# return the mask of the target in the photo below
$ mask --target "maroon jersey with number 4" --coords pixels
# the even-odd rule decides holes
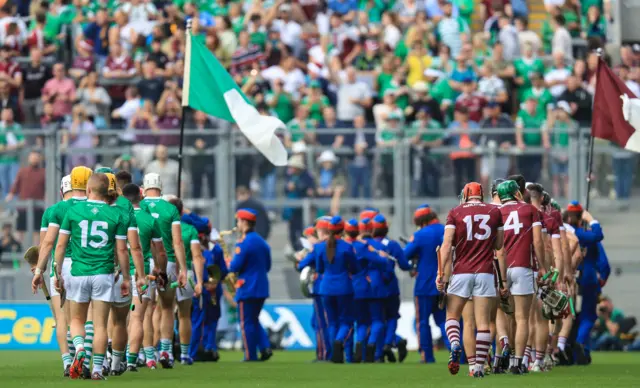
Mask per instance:
[[[506,257],[506,263],[508,268],[515,267],[532,268],[533,246],[533,226],[542,226],[539,210],[532,205],[524,202],[514,201],[503,203],[500,209],[504,226],[504,250]]]
[[[453,269],[453,274],[477,273],[493,274],[494,241],[497,235],[497,231],[502,229],[502,220],[499,208],[494,205],[480,202],[467,202],[452,209],[447,216],[445,229],[455,229],[453,245],[454,254]]]

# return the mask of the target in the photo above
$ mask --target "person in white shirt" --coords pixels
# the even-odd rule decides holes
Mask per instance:
[[[640,85],[635,80],[631,78],[630,68],[627,65],[621,64],[618,69],[618,75],[620,79],[624,81],[626,86],[636,95],[634,96],[640,96]]]
[[[553,59],[553,66],[546,72],[544,79],[552,96],[557,99],[566,89],[566,81],[571,74],[571,70],[565,63],[565,53],[561,51],[554,51],[552,55]]]
[[[524,47],[526,44],[530,44],[534,52],[534,53],[538,54],[542,44],[539,34],[529,29],[528,20],[526,17],[519,17],[515,19],[515,26],[518,32],[518,36],[519,42],[520,47]]]
[[[296,99],[300,97],[300,88],[306,84],[304,73],[295,66],[295,57],[286,57],[281,61],[280,65],[272,66],[262,71],[261,76],[266,80],[270,82],[272,87],[275,80],[281,79],[284,83],[283,88],[286,92],[292,95]]]
[[[570,61],[574,60],[573,59],[573,52],[572,39],[570,34],[565,27],[566,20],[563,15],[558,15],[551,19],[551,27],[554,32],[552,40],[552,52],[561,51],[565,53],[565,58]]]
[[[296,56],[303,47],[302,42],[300,38],[302,31],[300,24],[299,24],[291,18],[291,5],[286,3],[279,6],[278,11],[278,18],[272,21],[272,28],[279,31],[282,42],[292,50],[292,54]]]

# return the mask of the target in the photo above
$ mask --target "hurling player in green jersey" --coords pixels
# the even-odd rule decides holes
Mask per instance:
[[[69,345],[67,341],[67,330],[63,329],[67,327],[67,320],[64,312],[60,305],[60,293],[55,290],[54,278],[53,258],[51,261],[51,268],[49,280],[49,288],[56,325],[59,329],[56,332],[56,337],[62,356],[63,363],[64,377],[69,377],[69,369],[72,362],[72,356],[69,352]],[[55,211],[56,203],[45,210],[41,221],[40,236],[40,241],[44,241],[51,216]],[[69,200],[73,194],[71,186],[71,177],[68,175],[61,179],[60,191],[63,201]]]
[[[70,370],[70,378],[75,379],[80,378],[85,355],[85,323],[91,301],[93,307],[94,345],[92,380],[103,380],[102,370],[107,344],[107,323],[114,292],[114,254],[116,255],[121,271],[120,296],[125,297],[130,294],[131,282],[127,244],[126,243],[128,225],[121,210],[106,203],[108,196],[109,180],[105,174],[97,173],[92,175],[87,184],[88,200],[69,208],[60,227],[58,242],[55,253],[55,258],[58,272],[64,258],[67,246],[71,246],[73,257],[68,287],[71,313],[70,327],[76,354]],[[58,291],[63,288],[65,280],[59,277],[56,282]]]
[[[197,231],[193,225],[181,222],[183,245],[184,243],[188,272],[189,282],[184,289],[179,289],[176,296],[178,307],[179,331],[181,355],[180,360],[183,365],[191,365],[193,362],[189,355],[189,346],[191,338],[191,312],[192,296],[198,298],[201,296],[203,284],[202,284],[204,264],[200,242]],[[177,208],[180,215],[182,215],[184,210],[182,200],[177,197],[172,197],[168,201]],[[192,261],[196,272],[197,282],[192,288],[193,280]]]
[[[180,288],[184,288],[187,283],[187,271],[185,250],[182,238],[182,231],[178,209],[162,198],[162,183],[158,174],[154,173],[147,173],[143,180],[143,186],[145,198],[141,201],[140,206],[157,220],[167,257],[166,268],[160,267],[160,271],[165,272],[170,282],[177,281]],[[160,321],[154,324],[160,324],[160,362],[164,368],[173,368],[172,342],[174,322],[173,321],[173,306],[175,298],[175,290],[170,287],[165,287],[164,291],[159,292],[160,300]],[[157,268],[160,263],[155,263]]]
[[[147,314],[149,303],[155,292],[155,287],[152,283],[147,292],[142,297],[142,304],[137,296],[135,288],[133,301],[135,308],[130,314],[129,335],[129,354],[127,358],[127,371],[137,371],[136,363],[141,343],[144,347],[144,353],[147,365],[151,369],[156,369],[155,350],[153,336],[154,332],[152,322],[152,310]],[[132,204],[138,228],[144,261],[145,273],[150,274],[150,262],[153,257],[162,256],[157,261],[166,261],[166,254],[156,219],[147,212],[142,210],[139,205],[141,200],[140,188],[136,185],[130,183],[123,186],[122,195]],[[121,172],[115,176],[120,179]],[[130,256],[130,266],[133,261]]]
[[[115,285],[108,330],[111,346],[110,375],[115,376],[121,375],[126,370],[125,355],[127,340],[127,324],[132,298],[132,293],[126,296],[121,296],[118,289],[123,277],[116,275],[117,280]],[[121,213],[123,221],[127,226],[127,240],[129,249],[135,269],[134,273],[139,274],[134,278],[138,295],[145,293],[142,289],[146,283],[146,277],[144,269],[144,261],[136,221],[131,203],[125,198],[120,196],[121,190],[117,187],[116,176],[111,173],[105,173],[109,180],[108,198],[107,203]]]

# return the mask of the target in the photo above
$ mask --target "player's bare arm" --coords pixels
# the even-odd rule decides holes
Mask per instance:
[[[58,291],[64,288],[62,272],[62,265],[63,263],[67,245],[68,245],[70,238],[70,234],[64,233],[59,233],[58,242],[55,252],[55,259],[57,276],[56,283],[57,287],[56,288]]]
[[[127,233],[127,239],[129,243],[129,249],[133,260],[134,266],[136,273],[136,279],[134,279],[139,294],[141,295],[145,292],[141,289],[146,283],[146,278],[144,270],[144,258],[142,252],[139,235],[136,227],[129,227]]]
[[[184,246],[182,239],[182,233],[181,226],[178,222],[171,225],[172,229],[172,243],[174,250],[176,258],[178,269],[178,282],[181,287],[185,287],[187,280],[187,273],[186,256]]]
[[[191,243],[191,247],[192,257],[193,263],[192,264],[197,278],[197,282],[194,291],[195,297],[199,297],[202,292],[203,284],[203,275],[205,259],[203,258],[201,247],[199,242],[195,243]]]
[[[452,244],[455,233],[455,229],[451,228],[446,228],[444,233],[443,242],[441,249],[441,254],[443,258],[443,271],[442,278],[438,277],[436,282],[439,291],[444,291],[444,283],[446,283],[451,276],[452,268],[451,262],[452,250]]]
[[[122,239],[116,239],[116,252],[119,265],[120,265],[121,273],[123,280],[121,288],[122,296],[126,296],[130,294],[131,284],[130,268],[129,263],[128,250],[126,240]]]
[[[548,270],[548,264],[545,259],[545,253],[543,236],[542,227],[541,225],[534,225],[532,228],[533,237],[534,245],[534,252],[538,261],[539,267],[539,271],[540,275],[544,275]]]

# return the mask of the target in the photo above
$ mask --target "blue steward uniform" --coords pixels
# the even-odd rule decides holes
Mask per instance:
[[[341,239],[336,238],[334,255],[333,259],[329,260],[326,241],[317,244],[314,250],[316,261],[316,267],[323,279],[320,285],[320,292],[328,322],[329,336],[332,347],[332,353],[334,343],[340,343],[343,350],[348,338],[353,335],[353,286],[349,275],[357,271],[355,254],[351,245]],[[343,354],[334,354],[334,359],[343,361]]]
[[[322,280],[322,275],[317,271],[316,262],[315,250],[318,244],[315,243],[314,250],[308,253],[303,260],[300,261],[297,266],[298,270],[301,270],[308,266],[316,269],[316,277],[313,284],[312,296],[313,302],[313,314],[311,324],[316,333],[316,358],[320,361],[329,359],[331,346],[330,337],[328,329],[328,325],[327,318],[320,293],[320,284]]]
[[[199,307],[199,298],[193,298],[192,323],[192,333],[189,354],[194,361],[201,342],[205,351],[217,351],[216,334],[218,321],[221,314],[220,306],[222,293],[222,281],[228,273],[227,265],[226,265],[223,252],[220,246],[216,244],[212,250],[203,251],[203,256],[205,260],[203,274],[203,284],[207,284],[209,277],[207,270],[209,266],[216,265],[220,268],[222,277],[218,283],[213,294],[203,286],[202,293],[202,308]]]
[[[601,287],[598,277],[598,265],[601,255],[601,247],[599,244],[604,238],[602,228],[598,222],[595,220],[590,223],[591,230],[587,230],[581,227],[575,228],[575,234],[578,239],[581,248],[586,248],[586,253],[581,263],[578,267],[580,274],[578,281],[582,298],[581,310],[578,317],[578,328],[576,342],[583,346],[587,355],[590,353],[590,334],[597,318],[597,308],[598,298]]]
[[[236,245],[234,256],[229,267],[229,272],[237,273],[236,296],[240,318],[241,331],[245,352],[244,361],[257,361],[257,349],[264,341],[265,333],[259,322],[259,316],[265,301],[269,296],[269,283],[267,275],[271,268],[271,254],[270,247],[262,237],[255,232],[251,231],[246,234],[243,240]],[[240,209],[237,213],[239,217],[246,217],[242,212],[248,210]]]
[[[429,318],[432,314],[435,322],[441,330],[445,343],[449,346],[444,326],[446,319],[446,311],[438,308],[437,301],[439,293],[435,282],[437,276],[438,266],[436,247],[442,245],[444,232],[444,225],[436,221],[435,223],[425,226],[416,231],[404,250],[405,257],[410,259],[417,258],[417,272],[414,289],[414,300],[416,312],[416,331],[418,336],[420,356],[422,362],[430,363],[435,362],[431,329],[429,323]]]

